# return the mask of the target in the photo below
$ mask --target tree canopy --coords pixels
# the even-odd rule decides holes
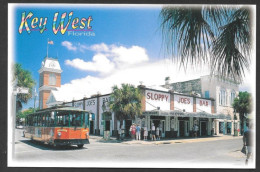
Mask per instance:
[[[35,110],[39,110],[37,109],[35,109],[31,107],[30,108],[23,111],[18,112],[17,116],[16,117],[17,124],[20,120],[20,119],[24,118],[28,115],[34,113]]]
[[[185,68],[189,62],[193,65],[197,65],[203,63],[210,63],[211,73],[227,78],[231,77],[237,81],[241,82],[244,75],[244,71],[245,69],[249,70],[250,59],[252,42],[251,41],[252,34],[250,9],[245,7],[231,7],[223,5],[213,6],[215,5],[203,5],[195,7],[191,6],[186,7],[180,6],[164,6],[160,14],[162,34],[163,36],[163,45],[166,51],[166,53],[171,55],[173,59],[177,59]]]
[[[31,72],[27,70],[23,69],[21,64],[17,64],[17,62],[14,66],[14,79],[18,80],[17,81],[17,87],[24,87],[29,88],[29,94],[17,94],[17,102],[18,106],[22,107],[22,103],[27,103],[30,98],[31,100],[32,96],[33,88],[35,86],[36,82],[33,80]]]
[[[141,93],[139,89],[134,87],[133,85],[127,84],[122,84],[120,89],[116,86],[113,86],[112,91],[110,105],[110,109],[112,109],[115,114],[117,118],[117,119],[121,120],[129,118],[133,119],[135,116],[136,115],[140,115],[141,113]]]
[[[239,115],[241,123],[241,128],[244,132],[243,127],[244,119],[245,119],[244,115],[247,114],[251,113],[252,111],[252,97],[250,93],[246,92],[239,92],[239,93],[238,97],[235,98],[233,103],[232,105],[234,109],[238,114],[239,112]]]

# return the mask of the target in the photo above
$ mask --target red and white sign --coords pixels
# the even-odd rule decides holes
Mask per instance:
[[[170,94],[168,93],[159,92],[155,91],[147,90],[145,92],[146,107],[146,111],[150,110],[154,110],[158,108],[159,106],[160,110],[170,110]]]
[[[211,100],[202,99],[196,98],[196,112],[204,112],[202,111],[209,113],[211,113]]]
[[[180,95],[174,95],[174,110],[185,110],[185,112],[193,112],[193,97],[184,96]]]

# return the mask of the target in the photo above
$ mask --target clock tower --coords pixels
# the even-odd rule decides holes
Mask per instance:
[[[42,109],[47,108],[47,107],[46,103],[52,89],[53,90],[57,90],[57,88],[61,86],[61,75],[62,71],[60,67],[60,65],[57,59],[49,57],[46,57],[42,62],[40,70],[38,71],[40,75],[39,84],[39,108]]]

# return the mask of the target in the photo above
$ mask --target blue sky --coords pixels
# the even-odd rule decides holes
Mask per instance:
[[[71,60],[75,58],[80,58],[90,62],[94,54],[92,51],[72,51],[63,46],[62,47],[62,42],[67,41],[75,45],[79,44],[87,46],[103,43],[110,45],[114,44],[119,46],[123,46],[128,48],[135,45],[141,47],[145,47],[147,54],[151,59],[155,58],[159,58],[161,45],[161,37],[159,27],[159,18],[160,6],[139,8],[135,7],[118,7],[92,6],[88,7],[87,4],[84,8],[59,6],[47,7],[27,6],[17,7],[15,11],[15,44],[16,48],[15,55],[15,61],[22,64],[23,68],[31,71],[33,76],[37,83],[36,87],[38,91],[39,72],[38,71],[45,56],[47,51],[47,39],[52,40],[55,45],[49,45],[48,57],[58,57],[61,67],[63,71],[62,76],[62,84],[67,83],[74,79],[81,78],[90,75],[94,76],[98,73],[90,71],[80,71],[65,64],[64,60]],[[95,36],[69,36],[68,31],[63,35],[59,32],[56,36],[52,31],[52,25],[53,17],[56,12],[59,12],[58,21],[60,20],[62,13],[67,12],[65,23],[68,21],[68,14],[73,11],[72,19],[76,17],[80,18],[92,16],[93,20],[91,23],[92,29]],[[46,29],[42,34],[38,31],[32,31],[29,35],[25,29],[21,34],[17,31],[20,26],[23,12],[26,12],[26,17],[30,11],[34,14],[31,19],[27,19],[30,28],[31,21],[35,17],[48,17],[47,22]],[[29,104],[24,106],[25,107],[32,106],[32,102],[29,102]],[[71,24],[68,28],[71,29]]]
[[[163,84],[165,76],[170,76],[175,82],[197,78],[208,73],[208,68],[204,66],[196,70],[190,69],[185,72],[177,67],[171,60],[165,59],[161,48],[162,42],[161,36],[159,14],[162,6],[129,6],[117,5],[109,6],[99,5],[95,6],[85,5],[69,5],[65,6],[57,5],[31,5],[29,6],[23,5],[15,7],[14,14],[14,25],[13,29],[14,39],[14,52],[15,62],[22,64],[23,68],[31,71],[33,77],[37,83],[36,88],[38,92],[39,75],[38,70],[40,69],[42,60],[45,58],[47,50],[47,39],[52,40],[55,45],[49,45],[48,57],[58,57],[59,62],[62,69],[61,90],[64,94],[64,100],[68,101],[74,99],[79,99],[86,95],[87,97],[98,92],[105,93],[109,93],[113,85],[125,82],[137,85],[142,81],[146,85],[158,85]],[[92,16],[93,20],[91,24],[94,36],[70,36],[68,30],[63,36],[60,32],[55,35],[52,30],[52,24],[54,13],[59,12],[57,23],[59,23],[62,13],[67,12],[65,23],[66,24],[68,20],[68,14],[73,11],[72,19]],[[33,13],[32,18],[27,20],[29,25],[34,17],[48,17],[47,22],[46,29],[42,34],[38,31],[32,31],[29,35],[25,29],[21,34],[18,31],[21,21],[23,12],[29,13]],[[23,106],[24,108],[33,107],[32,99],[29,103]],[[68,29],[72,29],[70,24]]]

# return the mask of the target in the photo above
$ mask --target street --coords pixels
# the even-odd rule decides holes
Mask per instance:
[[[249,165],[245,167],[245,155],[240,152],[242,145],[242,139],[237,138],[235,139],[217,140],[213,141],[186,142],[178,141],[173,144],[167,144],[167,142],[160,144],[138,144],[138,140],[133,143],[131,142],[112,143],[102,142],[95,139],[90,139],[90,144],[86,145],[81,149],[73,146],[62,148],[57,148],[46,145],[33,142],[22,137],[22,130],[17,129],[16,132],[15,157],[15,162],[20,166],[61,166],[65,167],[70,166],[90,167],[108,166],[133,167],[137,166],[152,167],[179,167],[192,168],[196,167],[223,168],[227,167],[246,168],[252,167]]]

